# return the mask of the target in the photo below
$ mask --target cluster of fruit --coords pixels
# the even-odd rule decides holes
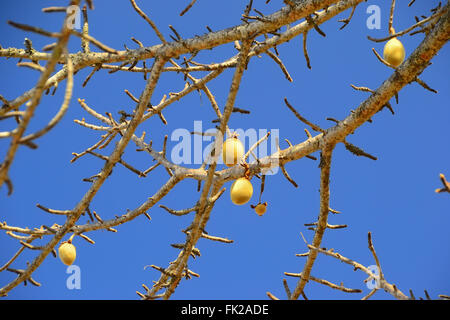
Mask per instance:
[[[237,137],[237,135],[233,135],[224,142],[222,149],[222,155],[223,161],[226,166],[231,167],[239,163],[244,155],[244,147],[240,140]],[[233,182],[230,191],[230,197],[232,202],[237,205],[242,205],[247,203],[251,198],[253,194],[253,187],[246,173],[244,177],[239,178]],[[259,203],[255,206],[251,206],[260,217],[266,212],[267,203]]]

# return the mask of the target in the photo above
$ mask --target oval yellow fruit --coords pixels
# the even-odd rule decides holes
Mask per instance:
[[[403,44],[396,38],[391,38],[385,45],[383,53],[384,60],[385,60],[390,64],[395,67],[397,67],[402,64],[405,58],[405,50]]]
[[[260,216],[262,216],[266,211],[267,207],[267,203],[259,203],[254,209],[256,213]]]
[[[70,265],[75,261],[76,257],[76,249],[74,245],[70,243],[66,242],[65,242],[60,245],[60,246],[58,250],[61,261],[66,265]]]
[[[240,140],[237,137],[233,136],[235,137],[228,138],[224,143],[222,149],[222,157],[223,161],[226,166],[231,167],[237,164],[244,154],[244,147]]]
[[[251,183],[248,179],[244,178],[239,178],[232,184],[230,192],[231,201],[235,204],[238,205],[242,205],[246,203],[251,199],[253,192],[253,188]]]

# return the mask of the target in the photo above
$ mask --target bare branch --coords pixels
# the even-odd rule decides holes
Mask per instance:
[[[191,0],[191,1],[188,6],[184,9],[183,10],[180,14],[180,16],[182,16],[194,5],[197,0]]]
[[[315,131],[319,132],[323,132],[325,131],[318,126],[312,123],[300,115],[292,106],[288,101],[287,98],[284,98],[284,101],[286,105],[294,114],[298,119],[309,126]]]
[[[320,211],[314,238],[312,243],[314,247],[319,247],[321,243],[324,233],[328,223],[327,222],[329,210],[329,190],[330,172],[332,151],[334,146],[326,146],[325,149],[322,149],[320,166],[321,170],[320,187]],[[299,295],[300,295],[309,279],[313,264],[317,256],[317,252],[311,250],[303,269],[301,278],[298,282],[296,287],[291,297],[292,300],[298,299]]]
[[[63,28],[61,37],[52,54],[52,59],[48,62],[35,87],[35,91],[32,97],[31,102],[26,111],[15,133],[12,138],[12,140],[4,161],[0,167],[0,188],[5,181],[19,145],[22,137],[36,109],[40,102],[41,97],[45,89],[45,84],[53,71],[67,43],[70,36],[70,30]]]
[[[360,293],[363,291],[360,289],[354,289],[348,288],[342,285],[337,285],[333,283],[326,280],[317,278],[310,275],[309,279],[316,282],[327,286],[333,289],[339,290],[348,293]],[[285,272],[284,274],[288,276],[295,277],[300,277],[301,279],[301,273],[295,274],[297,273],[291,273]]]

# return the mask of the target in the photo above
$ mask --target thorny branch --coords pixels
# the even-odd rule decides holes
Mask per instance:
[[[371,292],[370,296],[374,294],[377,289],[382,289],[390,294],[397,299],[406,300],[410,298],[397,288],[395,284],[392,284],[386,281],[382,272],[380,263],[374,249],[370,231],[368,237],[369,248],[373,255],[375,261],[378,268],[379,274],[377,275],[373,273],[369,268],[353,260],[347,258],[336,252],[332,249],[328,250],[321,248],[316,247],[312,245],[307,245],[309,249],[310,255],[312,252],[321,253],[325,255],[330,256],[339,260],[354,267],[354,270],[360,270],[367,274],[370,277],[365,281],[375,280],[376,284],[375,291]],[[362,298],[365,300],[369,298],[369,296]]]
[[[332,153],[334,145],[327,146],[322,150],[320,162],[321,173],[320,182],[320,210],[313,242],[313,246],[320,247],[323,236],[328,224],[327,222],[329,210],[329,204],[330,192],[329,188]],[[301,275],[301,278],[292,294],[290,299],[294,300],[298,298],[303,291],[306,284],[309,280],[310,275],[317,253],[313,251],[309,254]]]

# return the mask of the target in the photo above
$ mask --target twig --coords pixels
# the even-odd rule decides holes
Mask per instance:
[[[61,56],[70,36],[69,30],[63,28],[63,33],[59,39],[58,44],[53,51],[51,60],[47,64],[44,72],[42,72],[38,81],[35,86],[36,90],[32,96],[31,101],[21,121],[18,126],[16,131],[11,140],[11,143],[3,163],[0,167],[0,188],[7,178],[9,169],[12,163],[19,145],[19,143],[36,109],[40,102],[40,100],[45,89],[45,84],[53,71],[60,57]]]
[[[378,289],[375,288],[373,289],[365,296],[360,300],[367,300],[375,294]]]
[[[392,0],[391,4],[389,20],[389,24],[388,28],[389,32],[391,35],[395,33],[395,31],[393,27],[393,19],[395,4],[395,0]]]
[[[373,160],[377,160],[377,157],[374,156],[366,152],[360,148],[346,141],[344,141],[345,148],[353,154],[357,156],[363,156]]]
[[[434,89],[427,85],[424,81],[417,77],[416,77],[414,81],[418,83],[420,85],[425,89],[432,92],[437,94],[438,92],[438,91]]]
[[[248,110],[242,109],[237,107],[233,107],[233,108],[232,112],[234,113],[249,114],[250,114],[250,111]]]
[[[368,39],[375,42],[384,42],[396,37],[399,37],[408,33],[416,28],[421,26],[426,23],[438,17],[443,14],[444,11],[439,11],[439,12],[427,18],[420,21],[408,28],[399,32],[394,33],[389,35],[388,37],[380,38],[374,38],[370,36],[367,36]]]
[[[60,33],[52,32],[47,31],[41,28],[28,25],[14,22],[12,21],[7,21],[8,24],[12,26],[22,30],[27,31],[33,32],[44,36],[55,38],[59,38],[61,35]]]
[[[293,80],[288,71],[281,60],[281,59],[271,52],[272,51],[267,50],[265,53],[277,63],[288,81],[293,82]]]
[[[167,43],[167,42],[164,37],[158,29],[157,27],[151,19],[138,7],[135,1],[136,0],[130,0],[131,3],[136,12],[145,20],[146,20],[155,32],[158,37],[161,41],[163,43]]]
[[[235,241],[233,240],[221,237],[213,236],[203,233],[201,235],[202,239],[203,238],[214,241],[226,243],[232,243]]]
[[[59,215],[69,215],[73,212],[70,210],[56,210],[45,207],[44,206],[40,204],[36,204],[36,208],[37,207],[42,210],[49,213]]]
[[[84,53],[88,53],[90,52],[89,41],[86,36],[89,34],[89,26],[88,19],[87,8],[85,4],[82,9],[83,18],[83,22],[82,33],[84,36],[81,41],[81,46],[83,50]]]
[[[344,24],[340,27],[340,31],[341,30],[347,26],[351,20],[354,14],[356,7],[357,6],[353,6],[352,9],[352,10],[348,18],[339,20],[338,21],[343,23]]]
[[[180,14],[180,16],[183,16],[187,11],[191,9],[191,8],[195,3],[198,0],[191,0],[191,1],[185,9],[184,8]]]
[[[142,172],[121,159],[117,162],[119,163],[123,165],[123,166],[139,176],[140,177],[144,177],[146,176],[145,172]],[[108,159],[108,157],[97,153],[90,150],[87,150],[87,154],[88,153],[97,157],[103,160],[107,161]]]
[[[278,298],[271,293],[270,292],[266,292],[267,296],[272,300],[279,300],[279,298]]]
[[[312,19],[311,15],[309,15],[305,17],[306,21],[310,24],[313,25],[314,28],[321,36],[326,37],[326,35],[319,27],[315,22],[313,18]]]
[[[104,44],[90,35],[88,34],[81,33],[75,30],[71,30],[71,32],[72,34],[77,36],[91,43],[101,50],[111,54],[117,54],[120,53],[116,50]]]
[[[103,65],[99,64],[94,67],[96,68],[93,68],[91,72],[86,78],[82,84],[82,87],[85,87],[86,86],[88,82],[95,73],[96,72],[101,68],[103,67],[101,66]]]
[[[290,299],[291,295],[291,290],[290,292],[289,286],[286,279],[283,278],[283,283],[286,293],[288,299]]]
[[[171,25],[169,25],[169,27],[175,35],[176,37],[177,38],[173,40],[178,41],[182,40],[182,38],[175,28]]]
[[[111,132],[109,132],[101,136],[101,139],[96,143],[82,152],[78,154],[77,153],[73,153],[71,154],[75,156],[69,161],[72,163],[89,152],[98,148],[111,134]]]
[[[372,50],[377,58],[378,58],[378,60],[387,66],[391,68],[395,69],[397,68],[382,58],[374,48],[372,48]]]
[[[307,33],[306,30],[303,34],[303,51],[304,55],[307,65],[308,68],[311,69],[310,59],[308,54],[307,47]]]
[[[8,268],[17,258],[24,250],[26,248],[23,244],[18,251],[14,254],[12,258],[8,261],[1,267],[0,268],[0,272],[1,272]]]
[[[368,232],[368,246],[370,250],[371,251],[377,266],[379,273],[379,279],[380,281],[384,280],[384,277],[379,260],[377,256],[373,245],[372,240],[371,232]]]
[[[286,105],[294,114],[299,120],[311,127],[314,131],[321,132],[322,132],[323,134],[324,130],[320,128],[320,127],[312,123],[300,115],[292,106],[288,101],[287,98],[284,98],[284,101]]]
[[[245,161],[249,156],[251,152],[257,148],[258,146],[259,145],[266,140],[267,140],[270,134],[270,132],[268,132],[254,144],[252,145],[242,159]]]
[[[165,210],[173,215],[180,216],[185,215],[196,210],[197,208],[197,206],[195,206],[191,208],[179,210],[174,210],[167,207],[163,205],[159,205],[159,207],[165,209]]]
[[[328,146],[324,149],[322,149],[320,165],[321,170],[320,185],[320,212],[314,237],[312,242],[314,247],[319,247],[321,243],[327,224],[329,209],[329,201],[330,193],[329,189],[331,161],[333,148],[335,146]],[[292,295],[291,299],[296,300],[300,295],[309,279],[314,262],[317,256],[317,252],[311,250],[303,269],[301,278],[298,282],[296,287]]]
[[[20,62],[16,64],[18,65],[16,66],[23,67],[27,67],[36,70],[40,72],[42,72],[46,69],[44,67],[40,66],[40,65],[33,62]]]
[[[450,193],[450,182],[447,181],[443,173],[440,174],[440,179],[443,185],[443,188],[437,189],[434,191],[437,193],[447,192]]]
[[[45,13],[62,12],[66,12],[67,8],[68,7],[58,7],[54,6],[52,7],[48,7],[44,8],[43,7],[41,11]]]
[[[367,87],[359,87],[355,86],[352,84],[351,83],[351,87],[356,90],[361,91],[373,93],[375,92],[371,89]]]
[[[72,61],[70,57],[68,57],[67,62],[67,69],[68,75],[67,82],[64,99],[62,105],[57,113],[45,127],[38,131],[30,134],[20,139],[19,143],[25,144],[42,136],[48,132],[59,123],[66,113],[68,109],[72,97],[73,85],[73,65]]]
[[[348,293],[360,293],[363,291],[359,289],[354,289],[348,288],[342,285],[337,285],[329,281],[322,279],[317,278],[310,275],[309,279],[316,282],[327,286],[333,289],[339,290]],[[291,273],[285,272],[284,274],[288,276],[297,277],[301,277],[301,273],[295,274],[297,273]]]
[[[296,188],[298,187],[298,185],[290,176],[285,168],[285,166],[283,165],[280,166],[281,169],[283,174],[288,181]]]

